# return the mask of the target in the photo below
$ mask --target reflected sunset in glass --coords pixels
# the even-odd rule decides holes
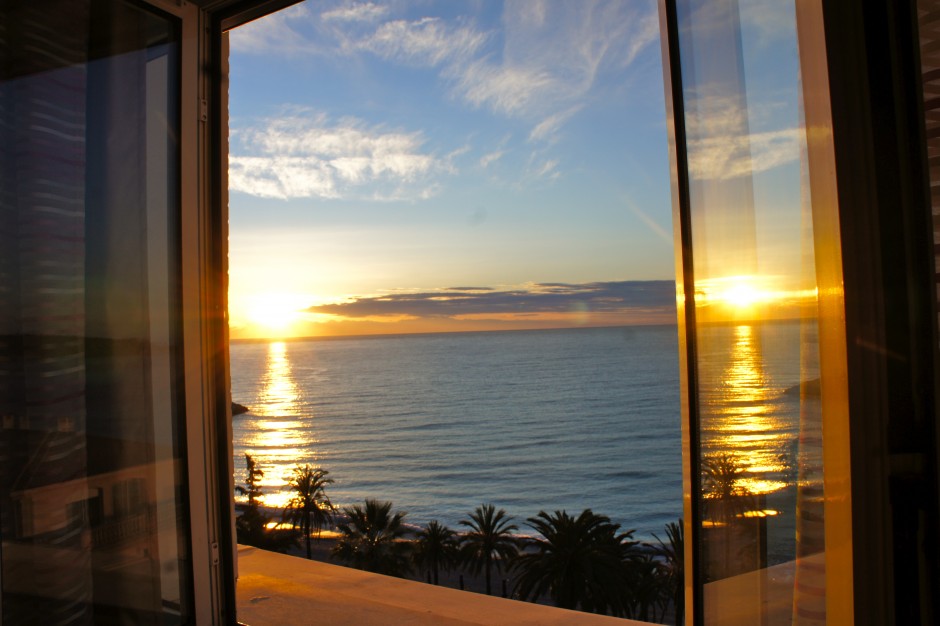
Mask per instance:
[[[693,290],[697,419],[695,424],[701,496],[695,506],[701,535],[700,575],[705,582],[704,623],[725,624],[729,614],[747,615],[741,623],[791,623],[801,610],[817,611],[823,585],[816,570],[801,570],[796,556],[818,555],[822,545],[819,499],[821,476],[819,413],[818,309],[812,203],[808,185],[804,124],[794,8],[790,3],[684,0],[678,4],[686,149],[688,153],[691,278],[686,284]],[[773,13],[780,22],[772,39],[755,27],[754,15]],[[816,594],[795,594],[792,581],[797,577]],[[741,605],[741,588],[746,588],[754,603]]]
[[[753,326],[739,325],[732,328],[732,346],[727,364],[721,373],[713,408],[710,427],[714,435],[709,448],[733,455],[743,471],[739,484],[753,494],[769,493],[786,487],[786,482],[765,478],[767,474],[784,471],[785,467],[780,460],[786,451],[786,445],[792,437],[786,434],[784,426],[775,414],[773,401],[776,394],[768,384],[760,345]]]

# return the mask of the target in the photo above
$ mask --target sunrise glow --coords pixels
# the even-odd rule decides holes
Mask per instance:
[[[295,326],[303,319],[304,297],[296,294],[261,294],[253,297],[247,308],[247,320],[249,324],[269,337],[284,337],[294,335]]]

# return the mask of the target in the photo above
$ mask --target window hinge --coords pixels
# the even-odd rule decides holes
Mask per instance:
[[[201,99],[200,104],[200,111],[199,120],[202,122],[206,122],[208,119],[208,105],[206,99]]]

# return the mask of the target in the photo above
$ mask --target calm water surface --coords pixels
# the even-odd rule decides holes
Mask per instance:
[[[588,507],[648,537],[681,514],[681,461],[676,330],[675,326],[423,335],[263,343],[232,344],[232,397],[252,410],[234,419],[236,482],[244,481],[244,453],[249,453],[262,465],[267,504],[284,504],[286,479],[295,463],[323,466],[335,480],[328,492],[336,505],[347,505],[371,497],[390,500],[416,525],[436,519],[453,527],[481,502],[491,502],[523,521],[541,510],[578,512]]]

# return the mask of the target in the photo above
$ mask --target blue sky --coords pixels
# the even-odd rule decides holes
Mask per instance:
[[[474,330],[669,321],[673,298],[669,289],[654,288],[660,300],[650,301],[648,288],[638,281],[673,279],[672,227],[658,18],[655,1],[318,2],[302,4],[237,29],[231,33],[230,130],[230,304],[233,336]],[[506,309],[507,294],[516,299],[516,309]],[[433,301],[450,303],[444,308],[426,306]]]

